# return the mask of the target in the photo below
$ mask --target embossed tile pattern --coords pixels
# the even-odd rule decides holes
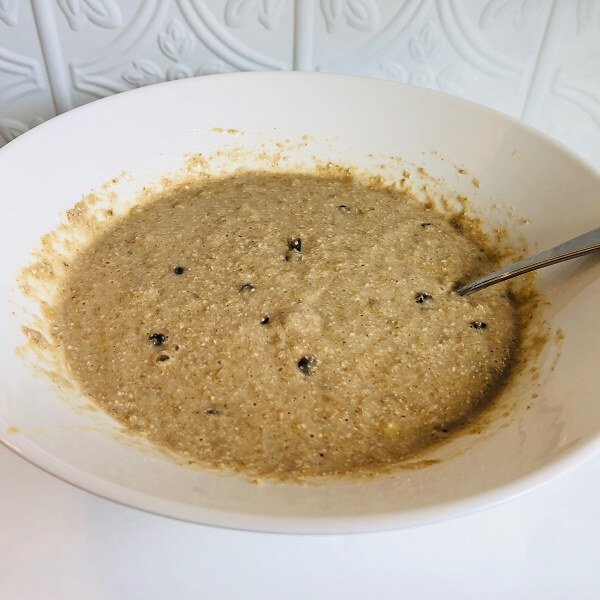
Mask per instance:
[[[33,14],[29,3],[16,0],[1,0],[0,5],[0,145],[7,143],[31,127],[55,115],[55,111]]]
[[[600,167],[600,0],[0,0],[0,144],[7,142],[29,128],[58,113],[106,95],[162,81],[186,77],[243,70],[294,69],[375,76],[425,86],[474,100],[526,121],[567,143]]]

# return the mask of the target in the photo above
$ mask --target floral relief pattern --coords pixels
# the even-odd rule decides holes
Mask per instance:
[[[376,71],[376,75],[381,78],[395,80],[403,83],[407,81],[407,77],[405,69],[397,62],[388,62],[386,63],[380,63]]]
[[[321,0],[321,11],[326,23],[327,32],[332,33],[344,22],[355,30],[367,32],[375,30],[379,24],[380,18],[380,12],[375,0]]]
[[[42,77],[41,66],[36,60],[16,54],[0,47],[0,74],[3,74],[0,86],[0,95],[7,101],[12,102],[19,99],[24,95],[28,93],[42,88]]]
[[[43,117],[35,117],[29,125],[15,119],[5,118],[0,118],[0,140],[6,144],[30,129],[44,122]]]
[[[208,75],[221,74],[229,72],[233,72],[232,71],[231,67],[219,60],[215,60],[205,64],[198,68],[195,74],[199,76]]]
[[[168,58],[174,61],[180,61],[188,57],[193,50],[195,43],[194,39],[179,20],[173,19],[169,24],[164,32],[159,33],[158,38],[158,45],[163,54]]]
[[[164,71],[153,61],[146,59],[134,60],[122,75],[122,79],[131,86],[138,87],[154,84],[167,80],[175,80],[200,75],[223,73],[232,70],[222,61],[212,61],[202,66],[194,71],[185,61],[193,51],[196,43],[194,38],[179,19],[173,19],[157,37],[157,45],[164,56],[175,64],[169,65]]]
[[[153,62],[149,60],[142,59],[142,60],[133,61],[130,67],[123,73],[122,78],[132,86],[139,87],[160,82],[164,80],[164,76],[160,68]]]
[[[496,26],[502,23],[503,17],[507,17],[513,25],[518,31],[523,31],[535,18],[542,4],[542,0],[489,0],[481,14],[479,25],[483,29]]]
[[[0,73],[5,73],[4,78],[3,85],[0,85],[0,90],[7,100],[13,101],[16,100],[29,91],[40,89],[42,86],[42,77],[40,64],[36,60],[23,56],[0,47]]]
[[[29,127],[23,123],[17,120],[8,118],[0,119],[0,137],[4,143],[8,143],[29,129]]]
[[[445,92],[460,95],[465,94],[465,80],[464,69],[458,64],[446,64],[439,67],[435,64],[443,55],[445,44],[442,34],[436,24],[428,21],[408,39],[408,54],[417,66],[412,72],[407,73],[404,67],[397,62],[388,62],[379,65],[377,73],[381,76],[403,82],[408,82],[414,85],[439,89]]]
[[[600,156],[600,0],[433,0],[34,0],[0,0],[0,145],[34,125],[33,115],[48,115],[109,94],[162,81],[241,70],[299,69],[364,74],[433,88],[477,101],[528,120],[533,124],[583,141]],[[49,83],[45,69],[50,66],[53,76]],[[544,105],[538,110],[528,110],[533,103]]]
[[[444,68],[438,75],[436,80],[438,88],[442,91],[457,95],[463,95],[465,92],[465,80],[463,70],[459,65],[451,64]]]
[[[288,0],[227,0],[225,7],[224,16],[225,24],[231,27],[238,27],[245,24],[256,18],[266,29],[273,30],[278,27],[283,9]]]
[[[18,24],[18,14],[20,6],[20,0],[0,0],[0,20],[4,22],[7,26],[13,27]]]
[[[414,85],[425,87],[433,87],[434,80],[435,80],[433,72],[429,69],[421,69],[411,73],[409,77],[409,82]]]
[[[443,47],[443,41],[433,24],[428,23],[421,29],[420,33],[412,36],[409,42],[409,50],[414,59],[420,62],[424,63],[436,58],[441,54]]]
[[[220,21],[221,15],[212,11],[205,0],[178,0],[177,5],[191,30],[206,48],[212,52],[216,59],[223,62],[232,70],[242,70],[289,69],[292,64],[276,53],[272,55],[271,49],[266,53],[257,48],[270,39],[272,35],[265,35],[263,30],[271,28],[270,34],[277,24],[280,29],[279,13],[287,3],[283,0],[239,1],[225,3],[224,23]],[[253,34],[251,43],[246,43],[235,30],[243,23]],[[282,39],[285,45],[279,46],[280,54],[292,42],[291,35]],[[287,26],[292,25],[288,20]],[[238,20],[243,16],[243,21]]]
[[[72,30],[78,30],[88,21],[100,27],[109,29],[121,27],[122,21],[122,15],[119,7],[115,0],[57,0],[60,8],[64,14]]]
[[[430,69],[419,69],[412,72],[408,75],[403,67],[396,62],[389,62],[380,64],[375,74],[379,77],[386,79],[390,79],[404,83],[408,82],[414,85],[418,85],[424,87],[436,88],[445,92],[457,95],[463,95],[465,91],[465,80],[463,70],[459,65],[452,64],[447,66],[436,74]]]

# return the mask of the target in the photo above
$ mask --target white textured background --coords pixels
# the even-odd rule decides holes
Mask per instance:
[[[167,79],[238,70],[295,69],[364,74],[424,85],[469,98],[525,120],[559,138],[600,168],[600,0],[0,0],[0,145],[51,116],[103,96]],[[328,600],[382,598],[488,600],[598,600],[600,596],[600,459],[522,498],[488,511],[424,528],[373,535],[316,537],[254,535],[178,523],[109,503],[54,480],[0,447],[0,596],[1,600],[160,599],[177,598]]]
[[[389,78],[435,88],[480,102],[526,121],[560,139],[600,167],[600,0],[0,0],[0,143],[6,143],[25,130],[54,115],[97,98],[136,87],[170,79],[239,70],[292,69],[361,74]]]

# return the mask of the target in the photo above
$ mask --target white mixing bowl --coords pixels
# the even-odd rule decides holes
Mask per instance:
[[[542,271],[538,283],[550,302],[544,309],[551,339],[535,362],[536,375],[524,370],[501,400],[513,409],[496,417],[481,435],[464,435],[429,454],[440,461],[419,469],[406,469],[371,480],[328,481],[316,486],[271,484],[255,485],[239,477],[198,470],[178,464],[150,446],[129,442],[116,423],[103,413],[81,410],[82,403],[60,396],[44,378],[36,376],[14,351],[23,341],[16,278],[41,235],[58,225],[61,213],[87,193],[124,171],[129,175],[120,193],[124,202],[131,202],[134,190],[179,167],[188,153],[208,153],[237,146],[249,151],[284,139],[283,152],[309,162],[314,157],[375,170],[381,157],[387,157],[386,177],[399,177],[408,164],[419,166],[470,198],[473,210],[486,216],[488,227],[512,222],[508,235],[516,242],[524,236],[531,250],[547,247],[600,225],[600,182],[598,173],[551,139],[514,120],[466,101],[424,89],[377,80],[297,73],[250,73],[198,78],[162,84],[110,97],[57,117],[27,133],[0,150],[2,229],[0,237],[0,437],[8,447],[43,469],[79,487],[131,506],[199,523],[276,532],[346,532],[395,528],[443,519],[489,506],[536,486],[594,454],[600,446],[600,260],[595,256]],[[555,343],[557,330],[564,332],[564,342]]]

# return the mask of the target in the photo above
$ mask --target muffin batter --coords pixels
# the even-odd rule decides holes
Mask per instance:
[[[456,284],[496,268],[495,254],[436,212],[398,191],[366,186],[352,180],[303,175],[249,173],[206,182],[186,184],[124,217],[80,253],[69,269],[56,306],[56,332],[72,373],[85,393],[126,427],[203,465],[280,478],[383,470],[448,434],[488,401],[507,375],[518,339],[515,308],[500,286],[461,299],[454,291]]]

